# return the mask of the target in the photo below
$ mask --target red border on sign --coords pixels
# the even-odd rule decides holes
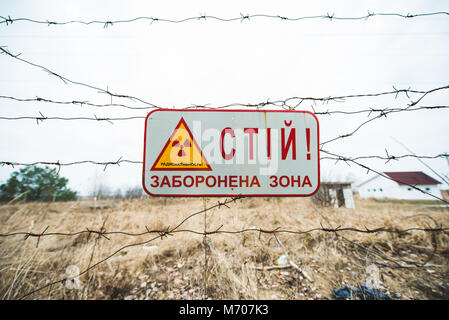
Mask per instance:
[[[166,143],[158,157],[154,163],[151,169],[151,171],[212,171],[212,169],[207,160],[203,155],[202,151],[199,147],[191,132],[182,116],[181,119]],[[197,149],[200,151],[202,160],[203,160],[207,167],[208,168],[202,168],[198,169],[194,168],[159,168],[155,169],[156,166],[163,154],[166,148],[167,148],[175,134],[181,125],[182,124],[184,124],[186,130],[192,139],[193,142]]]
[[[205,110],[181,109],[157,109],[148,113],[145,119],[144,142],[143,165],[142,185],[145,192],[151,196],[168,197],[235,197],[239,196],[250,197],[306,197],[314,195],[319,190],[320,184],[320,157],[319,150],[320,152],[319,143],[319,123],[318,119],[314,113],[308,111],[274,110],[247,110],[237,109],[219,110],[215,109]],[[147,123],[149,116],[153,113],[159,111],[194,112],[269,112],[292,113],[307,113],[312,115],[315,119],[317,123],[317,148],[318,170],[318,184],[316,189],[313,193],[302,195],[304,194],[154,194],[147,190],[145,186],[145,171],[146,149]]]

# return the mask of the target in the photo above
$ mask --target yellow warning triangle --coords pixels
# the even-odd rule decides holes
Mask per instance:
[[[182,117],[181,119],[170,137],[153,165],[151,171],[178,170],[201,170],[208,171],[212,170],[209,164],[203,155],[184,119]]]

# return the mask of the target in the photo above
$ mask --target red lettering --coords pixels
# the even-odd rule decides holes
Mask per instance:
[[[271,159],[271,128],[267,128],[267,158],[270,159]]]
[[[302,187],[303,187],[307,184],[308,185],[311,187],[312,187],[312,185],[310,181],[308,176],[305,176],[304,178]]]
[[[229,187],[238,187],[237,182],[237,176],[230,176],[229,179]]]
[[[220,146],[221,152],[223,159],[228,160],[232,159],[234,156],[235,152],[235,148],[232,148],[230,153],[225,153],[224,148],[224,138],[226,134],[230,134],[233,139],[235,136],[233,129],[229,127],[228,127],[224,129],[223,129],[221,133]]]
[[[170,186],[171,188],[169,180],[167,176],[164,176],[162,180],[162,182],[160,186],[160,187],[164,187],[166,184],[169,188]]]
[[[209,187],[214,187],[216,184],[216,178],[213,176],[208,176],[206,179],[206,185]],[[213,183],[211,184],[209,183],[209,179],[213,179]]]
[[[158,176],[151,176],[151,180],[152,179],[154,180],[152,184],[150,184],[151,187],[155,187],[154,188],[159,186],[159,180]]]
[[[191,176],[185,176],[183,180],[183,183],[185,187],[192,187],[194,183],[194,178]],[[191,183],[189,184],[187,184],[186,180],[189,178],[191,181]]]
[[[198,187],[200,183],[203,183],[205,179],[203,176],[198,176],[194,177],[196,178],[195,186]]]
[[[257,187],[261,187],[260,183],[257,176],[252,176],[251,180],[249,175],[243,176],[238,175],[222,176],[212,176],[214,175],[204,176],[200,175],[195,177],[189,175],[184,177],[177,175],[173,176],[153,176],[149,177],[154,181],[149,185],[154,188],[161,187],[175,188],[184,187],[188,188],[193,187],[199,188],[204,182],[209,188],[215,187],[248,188]],[[281,176],[279,180],[277,176],[274,175],[269,177],[272,181],[270,185],[272,187],[277,187],[280,183],[280,186],[285,187],[290,183],[290,178],[287,176]],[[304,183],[305,184],[311,185],[309,178],[306,176]],[[299,175],[297,181],[292,175],[292,180],[299,184]]]
[[[281,187],[287,187],[289,185],[290,181],[288,176],[281,176],[279,180],[279,183]],[[286,183],[281,182],[284,180],[285,180],[286,178]]]
[[[278,176],[270,176],[270,179],[273,181],[270,183],[270,187],[276,187],[278,186],[277,177]]]
[[[291,186],[294,187],[295,183],[295,181],[298,185],[298,187],[301,187],[300,180],[300,175],[299,177],[298,175],[296,180],[294,176],[291,176]]]
[[[286,145],[285,140],[285,128],[282,128],[281,131],[282,152],[282,160],[285,160],[291,145],[292,147],[292,159],[296,161],[296,141],[295,128],[292,128],[289,135]]]
[[[222,178],[221,180],[221,176],[218,176],[218,187],[221,187],[221,183],[224,183],[224,187],[227,187],[227,176],[224,176],[223,180]]]
[[[242,187],[242,184],[245,183],[245,187],[248,187],[249,179],[249,177],[248,176],[244,176],[247,178],[243,179],[242,178],[244,177],[240,176],[239,177],[239,187]]]
[[[251,187],[255,184],[257,184],[258,187],[260,187],[260,184],[258,180],[257,176],[253,176],[253,179],[252,179],[250,187]]]
[[[181,178],[181,176],[173,176],[172,179],[172,186],[175,187],[181,187],[182,185],[182,181],[180,180],[176,180]]]
[[[256,134],[258,133],[258,129],[256,128],[244,128],[244,132],[249,134],[249,159],[252,160],[253,160],[254,156],[254,133]]]

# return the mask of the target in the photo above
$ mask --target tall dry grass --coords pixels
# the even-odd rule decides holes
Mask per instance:
[[[348,285],[355,286],[372,280],[372,270],[376,271],[375,284],[397,298],[449,298],[448,267],[448,235],[418,231],[400,235],[388,233],[365,234],[352,232],[328,233],[317,231],[301,235],[277,233],[282,248],[274,236],[253,231],[240,234],[215,234],[207,237],[187,232],[178,233],[146,244],[125,249],[80,277],[80,289],[69,289],[66,283],[59,283],[26,297],[36,299],[120,299],[124,298],[177,299],[183,298],[244,299],[305,299],[332,298],[332,289]],[[238,230],[250,228],[302,230],[319,227],[344,227],[373,228],[383,226],[395,228],[448,226],[448,209],[430,206],[425,203],[381,202],[357,199],[355,210],[343,208],[320,208],[305,198],[250,198],[206,212],[207,230],[214,230],[223,225],[221,230]],[[74,232],[88,229],[95,230],[138,232],[175,226],[190,214],[210,205],[217,203],[218,199],[152,199],[126,200],[83,201],[64,203],[33,203],[0,205],[0,233],[19,231],[42,232],[48,226],[47,232]],[[0,299],[16,299],[35,289],[67,276],[67,267],[75,266],[82,271],[125,245],[146,241],[155,235],[132,237],[118,234],[108,235],[108,239],[87,233],[75,236],[49,236],[38,239],[30,237],[25,241],[23,236],[0,237]],[[273,266],[278,258],[287,252],[304,273],[294,268],[274,270],[259,270],[254,267]],[[180,229],[204,230],[204,213],[187,221]],[[398,268],[394,261],[410,266],[409,261],[430,263],[430,267],[412,267]],[[314,281],[309,281],[305,273]]]

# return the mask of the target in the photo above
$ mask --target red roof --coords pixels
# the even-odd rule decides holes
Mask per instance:
[[[440,182],[436,180],[422,172],[418,171],[419,172],[383,172],[392,179],[399,184],[404,185],[404,184],[413,185],[429,185],[440,184]]]

